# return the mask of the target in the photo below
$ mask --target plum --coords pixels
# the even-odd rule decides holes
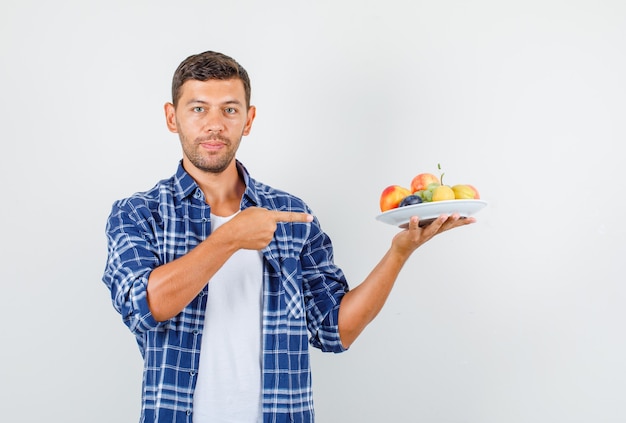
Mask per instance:
[[[418,204],[422,203],[422,199],[419,195],[413,194],[402,199],[402,200],[399,205],[399,207],[403,207],[405,206]]]

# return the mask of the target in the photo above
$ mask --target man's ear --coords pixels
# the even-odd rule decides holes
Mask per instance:
[[[251,130],[252,124],[256,115],[256,107],[254,106],[250,106],[247,112],[247,120],[244,128],[243,135],[247,136],[250,132]]]
[[[169,131],[176,133],[178,132],[176,123],[175,112],[175,108],[173,104],[168,102],[169,103],[165,103],[164,108],[165,115],[167,127],[168,127]]]

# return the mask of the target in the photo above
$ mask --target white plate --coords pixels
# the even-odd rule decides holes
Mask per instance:
[[[402,227],[406,227],[409,221],[412,216],[418,216],[420,220],[420,226],[424,226],[430,223],[442,214],[447,214],[458,213],[463,217],[468,217],[479,211],[487,205],[487,201],[470,199],[464,200],[449,200],[423,203],[396,208],[384,212],[377,216],[376,219],[385,223]]]

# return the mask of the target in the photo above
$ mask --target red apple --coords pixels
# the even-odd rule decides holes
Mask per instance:
[[[435,183],[440,184],[440,179],[436,175],[429,173],[422,173],[417,175],[412,179],[411,184],[411,189],[413,193],[419,191],[426,190],[429,185]]]
[[[380,198],[380,208],[382,212],[392,209],[397,208],[402,200],[406,197],[412,194],[409,189],[398,185],[392,185],[385,188],[382,192]]]
[[[467,184],[467,186],[474,190],[475,193],[474,198],[475,199],[480,199],[480,195],[478,191],[473,185]]]

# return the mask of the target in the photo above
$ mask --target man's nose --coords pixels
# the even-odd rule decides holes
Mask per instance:
[[[223,118],[219,112],[220,111],[212,111],[207,113],[205,121],[203,130],[206,132],[219,132],[224,129]]]

